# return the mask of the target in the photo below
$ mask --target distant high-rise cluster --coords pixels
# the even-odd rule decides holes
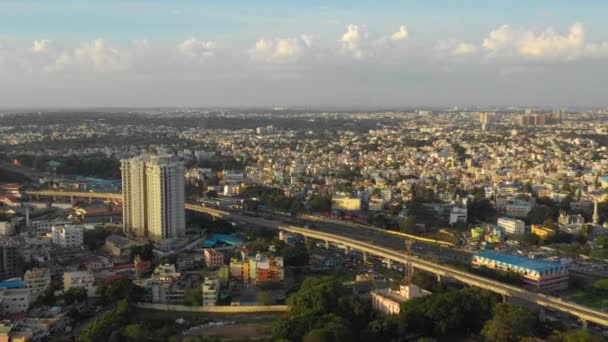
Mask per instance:
[[[491,112],[482,112],[479,114],[479,118],[482,128],[482,130],[486,130],[490,129],[493,125],[495,121],[495,113]]]
[[[170,156],[143,155],[134,158],[121,160],[123,205],[123,224],[124,230],[138,236],[146,236],[155,241],[171,238],[180,238],[185,236],[185,208],[184,179],[184,165]]]
[[[563,111],[555,111],[551,113],[532,114],[530,110],[526,110],[526,114],[520,115],[517,117],[517,121],[518,125],[523,126],[532,126],[553,125],[562,123]]]

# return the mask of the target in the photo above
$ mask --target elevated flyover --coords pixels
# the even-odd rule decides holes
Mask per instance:
[[[72,201],[76,198],[100,199],[113,200],[122,200],[122,194],[118,193],[110,193],[88,192],[65,191],[43,190],[38,190],[34,191],[22,191],[31,196],[41,197],[41,196],[54,198],[59,197],[69,197]]]
[[[559,298],[529,291],[522,288],[506,284],[452,267],[411,256],[411,264],[415,268],[436,274],[439,277],[449,277],[469,285],[488,290],[507,297],[516,297],[549,308],[568,313],[579,318],[584,322],[591,322],[599,325],[608,326],[608,314],[592,308],[563,300]],[[408,262],[408,258],[403,251],[382,247],[369,242],[353,239],[348,237],[287,224],[277,221],[256,217],[245,216],[221,210],[188,203],[185,209],[207,214],[219,218],[223,218],[300,234],[307,238],[317,239],[328,243],[333,243],[385,258],[389,261],[404,263]],[[53,191],[25,191],[29,194],[43,196],[58,196],[111,199],[120,199],[122,195],[111,193],[69,192]]]

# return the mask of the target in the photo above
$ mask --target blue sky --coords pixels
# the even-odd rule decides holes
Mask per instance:
[[[605,73],[588,71],[605,68],[608,56],[608,25],[605,20],[608,4],[605,0],[568,1],[564,0],[503,1],[445,0],[421,1],[202,1],[118,0],[54,1],[0,0],[0,77],[0,90],[11,92],[16,106],[32,99],[22,94],[33,88],[39,96],[38,104],[101,105],[122,104],[217,105],[280,104],[343,105],[366,98],[372,104],[407,105],[466,103],[491,104],[551,104],[556,101],[600,105],[606,100],[593,89],[582,89],[547,84],[557,79],[576,80],[592,86],[606,80]],[[176,93],[155,98],[159,103],[140,97],[102,96],[109,84],[123,79],[135,94],[151,91],[147,81],[166,82]],[[49,96],[51,85],[70,79],[83,102],[61,93]],[[461,85],[462,79],[477,80],[464,89],[450,90]],[[220,81],[217,89],[199,85],[210,80]],[[371,81],[370,87],[352,85],[352,80]],[[268,86],[253,92],[247,85],[260,83]],[[175,88],[181,81],[194,82],[186,89]],[[488,92],[493,88],[510,94],[506,96]],[[197,95],[204,90],[211,93],[208,98]],[[529,92],[539,94],[538,98],[530,97]],[[233,99],[236,92],[243,101]],[[515,89],[524,81],[524,89]],[[303,91],[301,84],[310,85]],[[337,96],[327,97],[329,91]],[[438,93],[428,94],[434,88]]]
[[[46,35],[58,40],[76,40],[101,36],[119,41],[147,37],[156,37],[160,39],[172,39],[194,34],[241,39],[248,36],[295,33],[305,30],[318,33],[339,31],[338,25],[330,22],[367,24],[378,29],[388,28],[402,22],[418,28],[419,32],[429,36],[439,36],[449,30],[450,34],[462,33],[463,38],[473,38],[498,25],[505,23],[524,26],[548,26],[565,27],[572,22],[581,20],[596,33],[606,33],[605,16],[608,5],[604,0],[593,0],[577,2],[560,0],[506,1],[445,0],[423,1],[213,1],[107,0],[103,1],[3,0],[0,4],[0,22],[3,33],[33,39]]]

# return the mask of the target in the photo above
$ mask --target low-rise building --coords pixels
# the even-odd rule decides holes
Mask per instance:
[[[97,287],[95,284],[95,279],[93,273],[86,271],[77,271],[73,272],[64,272],[63,280],[64,284],[64,291],[67,291],[72,288],[82,288],[86,290],[89,297],[93,297],[97,295],[96,294]]]
[[[51,271],[47,268],[33,268],[26,271],[24,275],[24,282],[26,288],[30,289],[31,293],[31,297],[32,301],[36,301],[36,300],[51,284]]]
[[[473,257],[472,264],[475,267],[487,267],[491,269],[517,273],[521,275],[527,288],[538,291],[550,292],[567,288],[569,278],[567,265],[556,262],[526,258],[521,256],[504,254],[492,251],[486,251],[477,254]]]
[[[375,310],[386,314],[395,315],[400,313],[400,304],[414,298],[425,296],[430,294],[430,292],[419,288],[419,287],[413,284],[409,284],[407,285],[401,285],[399,290],[384,289],[371,292],[372,308]]]
[[[14,225],[12,222],[6,221],[0,221],[0,236],[8,236],[13,234],[14,232]]]
[[[449,224],[464,223],[466,223],[468,219],[468,211],[466,207],[453,206],[451,210],[449,216]]]
[[[361,199],[354,197],[336,197],[332,199],[332,209],[334,210],[357,211],[361,210]]]
[[[0,287],[0,314],[4,316],[14,314],[27,312],[28,309],[31,303],[31,297],[30,295],[31,291],[23,286],[18,287]]]
[[[42,235],[45,234],[51,233],[53,227],[57,227],[72,224],[72,221],[66,220],[43,220],[39,221],[33,221],[32,224],[33,228],[35,229],[37,233]]]
[[[501,227],[503,231],[506,235],[520,235],[524,234],[525,230],[525,225],[524,221],[518,219],[507,217],[502,217],[497,220],[497,226]]]
[[[206,266],[210,268],[221,267],[224,263],[224,257],[222,253],[212,248],[205,248],[203,251]]]
[[[52,234],[52,243],[60,246],[63,248],[75,247],[79,247],[83,246],[83,228],[79,226],[73,225],[64,225],[62,226],[53,226],[51,234]]]
[[[142,245],[140,242],[134,241],[122,236],[116,235],[114,234],[107,237],[105,241],[105,249],[113,255],[113,256],[120,257],[130,256],[131,250],[134,248]]]
[[[541,225],[531,225],[531,233],[540,237],[540,239],[544,240],[555,235],[555,231],[553,229],[547,228]]]

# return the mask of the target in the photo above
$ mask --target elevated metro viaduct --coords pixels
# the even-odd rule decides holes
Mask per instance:
[[[255,217],[244,216],[217,209],[205,207],[195,204],[187,203],[186,210],[204,213],[216,218],[222,218],[286,231],[302,235],[306,238],[311,238],[323,241],[327,244],[332,243],[362,251],[366,255],[367,253],[385,258],[389,263],[393,261],[405,264],[410,261],[413,267],[422,270],[435,274],[439,277],[448,277],[469,285],[488,290],[506,297],[516,297],[538,305],[568,313],[579,318],[585,324],[589,322],[608,327],[608,314],[598,310],[578,304],[565,301],[559,298],[543,294],[531,292],[525,289],[510,285],[451,267],[415,257],[408,257],[402,252],[390,249],[365,242],[338,235],[306,228],[285,224],[281,222]],[[77,192],[45,191],[26,191],[29,195],[48,196],[58,196],[111,199],[120,199],[121,194]]]

